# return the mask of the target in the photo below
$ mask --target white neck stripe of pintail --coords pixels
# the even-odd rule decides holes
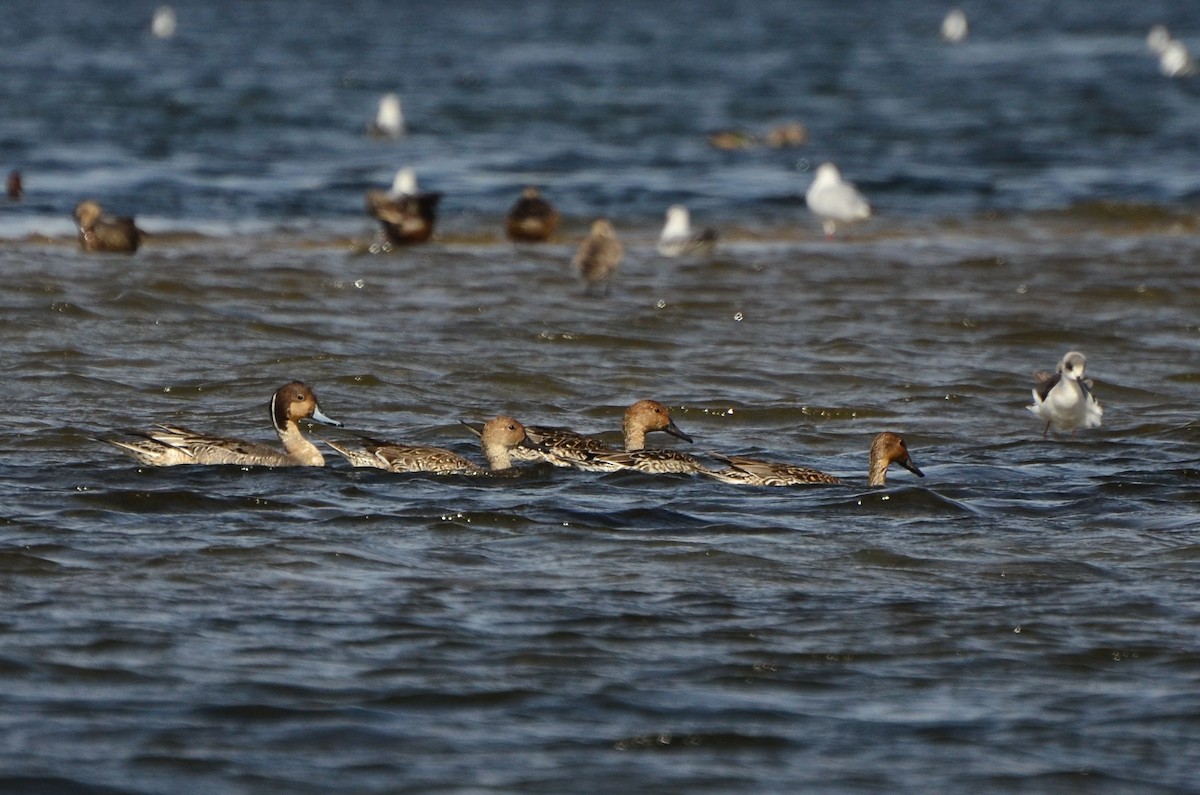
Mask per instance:
[[[280,389],[272,394],[269,406],[272,424],[278,434],[283,435],[287,430],[287,426],[290,421],[285,412],[283,416],[283,423],[280,422],[280,407],[278,402],[280,399]]]

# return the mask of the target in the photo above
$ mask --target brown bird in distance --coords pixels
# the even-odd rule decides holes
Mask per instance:
[[[581,243],[571,264],[579,270],[586,284],[585,294],[590,294],[596,286],[603,285],[605,295],[609,295],[611,278],[615,273],[623,257],[623,247],[616,235],[614,227],[609,220],[602,218],[594,221],[589,234]]]
[[[365,204],[367,213],[378,220],[388,243],[395,245],[401,245],[425,242],[432,236],[436,219],[436,208],[442,196],[440,192],[418,192],[415,173],[411,167],[399,169],[390,191],[367,190]]]
[[[21,172],[17,170],[13,170],[7,175],[6,184],[6,193],[9,199],[13,201],[19,201],[23,195],[23,184]]]
[[[506,232],[509,238],[516,242],[542,242],[551,237],[558,227],[560,214],[549,202],[542,197],[537,187],[529,186],[524,189],[520,197],[512,207],[506,218]]]
[[[111,216],[105,214],[100,204],[93,200],[84,200],[76,206],[74,213],[78,228],[78,237],[81,248],[89,252],[102,252],[133,253],[137,251],[145,232],[137,227],[133,218],[125,216]]]

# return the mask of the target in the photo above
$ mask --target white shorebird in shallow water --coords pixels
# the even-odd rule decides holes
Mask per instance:
[[[368,131],[371,136],[376,138],[397,139],[405,135],[405,129],[399,96],[394,93],[388,93],[380,97],[376,118],[369,126]]]
[[[484,468],[449,450],[436,447],[405,445],[367,439],[363,447],[355,448],[325,440],[328,445],[356,467],[375,468],[398,473],[418,473],[480,475],[489,472],[500,472],[512,469],[513,451],[520,446],[531,444],[521,423],[510,417],[500,415],[484,424],[480,437],[481,446],[489,467]]]
[[[822,222],[825,234],[829,239],[834,236],[837,223],[848,223],[867,219],[871,214],[871,209],[863,195],[850,183],[844,181],[837,167],[832,163],[823,163],[818,167],[815,178],[805,193],[806,202],[811,212]]]
[[[1158,57],[1160,72],[1167,77],[1176,78],[1188,77],[1197,73],[1197,66],[1183,42],[1172,37],[1168,29],[1162,25],[1154,25],[1147,36],[1147,46]]]
[[[689,210],[684,205],[673,205],[667,209],[665,224],[657,244],[657,251],[662,255],[668,257],[677,257],[687,255],[709,255],[715,248],[718,236],[716,231],[710,228],[696,230],[691,227]]]
[[[719,455],[715,456],[730,466],[724,470],[706,470],[704,474],[727,483],[763,486],[780,486],[843,483],[841,478],[811,468],[779,463],[756,460],[744,457]],[[869,454],[869,486],[885,486],[888,467],[893,463],[899,464],[919,477],[925,476],[911,458],[904,439],[894,432],[881,432],[874,437]]]
[[[324,466],[324,459],[321,453],[301,432],[297,421],[304,419],[339,427],[343,424],[326,416],[320,411],[314,391],[304,383],[292,382],[281,387],[273,393],[269,405],[272,424],[284,447],[284,451],[262,444],[199,433],[179,426],[159,425],[153,430],[135,432],[141,438],[133,440],[103,439],[130,453],[142,463],[153,466],[167,466],[196,464],[282,467],[287,466]]]
[[[1064,355],[1054,374],[1040,372],[1033,374],[1039,384],[1032,390],[1033,404],[1026,407],[1047,423],[1043,435],[1045,439],[1051,427],[1060,432],[1074,432],[1080,428],[1092,428],[1101,426],[1102,408],[1091,391],[1092,382],[1084,378],[1086,359],[1082,353],[1071,351]]]
[[[605,295],[609,294],[611,278],[615,273],[623,257],[623,247],[615,232],[613,225],[609,220],[602,218],[594,221],[589,234],[581,243],[572,262],[573,267],[578,269],[585,282],[585,292],[590,293],[595,286],[603,285]]]
[[[1164,50],[1159,55],[1159,64],[1160,72],[1167,77],[1176,78],[1190,77],[1197,74],[1198,68],[1186,47],[1181,41],[1173,39],[1167,43]]]

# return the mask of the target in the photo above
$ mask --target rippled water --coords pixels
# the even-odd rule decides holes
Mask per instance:
[[[0,211],[0,363],[7,400],[0,441],[0,787],[5,792],[1145,792],[1193,792],[1200,725],[1200,476],[1196,85],[1160,78],[1142,40],[1150,23],[1200,31],[1195,10],[1070,3],[973,12],[969,43],[948,49],[933,38],[943,8],[930,4],[801,5],[704,3],[685,27],[642,5],[449,3],[449,13],[362,3],[351,13],[314,4],[181,6],[178,37],[151,41],[148,5],[95,19],[68,2],[15,12],[5,45],[3,156],[26,172],[27,199]],[[325,413],[369,434],[478,452],[457,421],[510,413],[525,421],[616,432],[624,405],[644,396],[665,401],[697,451],[746,452],[847,474],[849,486],[759,490],[688,478],[531,469],[512,479],[439,478],[347,469],[142,468],[95,437],[165,421],[268,441],[266,401],[273,388],[296,377],[315,385]],[[447,198],[438,240],[389,255],[364,254],[374,229],[361,214],[362,193],[406,162]],[[1073,347],[1085,351],[1105,413],[1103,428],[1045,440],[1026,408],[1033,376]],[[833,156],[869,194],[880,217],[829,243],[802,206],[808,164]],[[67,218],[82,193],[137,216],[155,235],[134,259],[77,252]],[[611,297],[588,299],[567,264],[589,220],[612,214],[628,250]],[[517,249],[501,240],[497,221],[524,181],[541,182],[567,215],[560,240]],[[664,205],[680,199],[725,235],[714,259],[665,261],[652,249]],[[793,118],[809,124],[811,143],[799,150],[712,151],[706,132]],[[925,479],[897,470],[884,490],[865,487],[866,444],[879,429],[902,431]],[[395,145],[362,136],[380,92],[400,89],[413,132]]]

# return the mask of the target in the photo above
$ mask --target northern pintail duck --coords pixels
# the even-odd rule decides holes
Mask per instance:
[[[522,446],[537,444],[529,439],[522,424],[513,418],[501,415],[487,422],[480,433],[481,446],[487,462],[487,469],[449,450],[437,447],[404,445],[368,439],[365,447],[354,449],[325,440],[328,445],[348,460],[353,466],[383,469],[394,473],[409,473],[426,472],[438,474],[456,474],[477,475],[511,469],[515,450]]]
[[[314,391],[303,382],[292,382],[281,387],[273,393],[269,403],[269,411],[272,424],[284,447],[284,452],[267,445],[199,433],[180,426],[159,424],[153,430],[136,432],[142,438],[135,440],[104,439],[130,453],[143,464],[154,466],[167,466],[191,464],[283,467],[288,466],[323,466],[325,462],[321,453],[301,432],[298,421],[304,419],[338,427],[343,424],[329,418],[320,411]]]
[[[526,433],[538,446],[513,449],[513,459],[531,461],[544,461],[560,467],[571,467],[586,471],[614,471],[627,467],[601,460],[598,456],[620,452],[597,437],[579,433],[567,428],[548,426],[526,426]],[[690,443],[693,439],[677,427],[665,405],[655,400],[639,400],[627,408],[624,414],[622,431],[625,452],[644,449],[646,434],[657,431],[663,431]],[[467,423],[463,423],[477,435],[481,432]]]
[[[728,464],[729,468],[722,470],[705,470],[704,474],[726,483],[762,486],[783,486],[813,484],[835,484],[843,482],[841,478],[811,468],[734,456],[715,455],[719,459]],[[913,461],[902,437],[892,432],[883,432],[874,437],[869,454],[869,486],[885,486],[888,467],[893,463],[899,464],[919,477],[925,476]]]
[[[607,471],[613,471],[630,469],[650,474],[693,474],[707,470],[697,457],[679,451],[668,449],[644,448],[645,433],[651,430],[663,430],[691,444],[693,438],[679,430],[663,405],[653,401],[646,401],[640,405],[636,403],[626,415],[625,433],[626,449],[622,451],[590,455],[591,468]]]
[[[1086,359],[1082,353],[1071,351],[1064,355],[1054,374],[1040,372],[1033,374],[1038,384],[1032,391],[1033,403],[1027,409],[1046,421],[1043,438],[1047,436],[1052,425],[1059,432],[1071,431],[1073,435],[1078,428],[1092,428],[1101,426],[1102,408],[1091,391],[1092,382],[1084,378]]]
[[[6,194],[9,199],[13,201],[19,201],[23,195],[23,184],[21,172],[17,169],[9,172],[6,179]]]
[[[677,257],[685,255],[699,255],[710,254],[715,248],[718,236],[714,229],[708,228],[697,230],[693,229],[690,222],[690,214],[688,208],[682,205],[673,205],[667,209],[666,221],[657,244],[657,250],[662,256]]]
[[[665,449],[645,448],[638,450],[600,454],[593,457],[594,462],[610,471],[625,470],[634,470],[650,474],[696,474],[710,471],[695,456],[675,450]]]
[[[520,197],[512,207],[506,217],[506,233],[511,240],[519,242],[542,242],[551,237],[556,230],[560,219],[559,211],[542,197],[537,187],[529,186],[524,189]]]
[[[799,122],[786,122],[777,125],[768,130],[766,137],[767,144],[774,148],[792,148],[802,146],[807,142],[808,134],[806,127]]]
[[[868,218],[871,213],[870,207],[863,195],[850,183],[843,181],[839,169],[832,163],[823,163],[818,168],[814,180],[807,190],[805,196],[810,211],[822,221],[824,231],[827,237],[832,238],[835,234],[837,222],[848,223]]]
[[[589,234],[581,243],[572,262],[573,267],[579,270],[586,284],[586,291],[590,292],[596,286],[603,285],[605,296],[609,293],[610,282],[623,257],[623,247],[615,232],[613,225],[609,220],[602,218],[594,221]]]
[[[418,192],[415,174],[412,168],[405,167],[398,171],[390,191],[367,190],[365,204],[368,214],[379,220],[387,242],[394,245],[400,245],[425,242],[432,236],[436,219],[436,208],[442,196],[439,192]]]
[[[722,130],[709,134],[708,139],[711,146],[720,150],[730,151],[751,149],[758,145],[758,139],[749,131],[736,129],[734,130]]]
[[[106,215],[99,203],[93,200],[84,200],[75,207],[74,216],[77,222],[79,243],[82,249],[89,252],[105,252],[132,253],[136,252],[145,233],[138,228],[131,217]]]
[[[400,99],[396,93],[387,93],[380,98],[375,119],[368,127],[368,133],[373,137],[379,138],[396,139],[402,137],[405,131]]]

